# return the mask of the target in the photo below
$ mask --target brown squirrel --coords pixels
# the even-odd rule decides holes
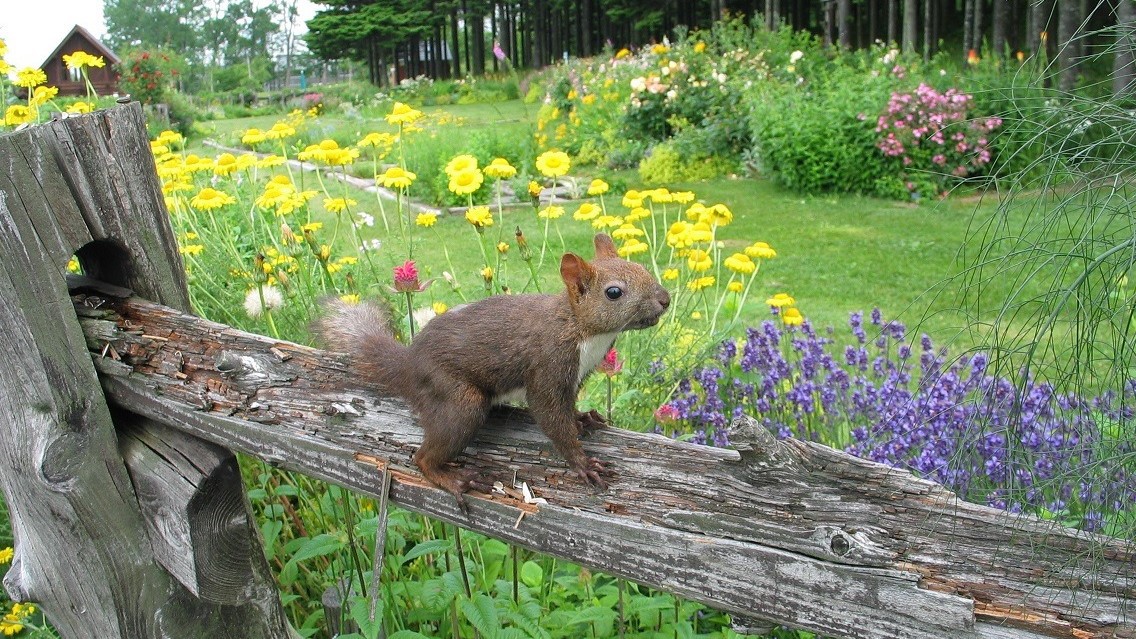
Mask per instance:
[[[398,342],[386,331],[386,317],[377,307],[367,304],[350,305],[334,299],[315,329],[331,349],[355,354],[354,362],[361,377],[408,401],[425,432],[422,444],[412,458],[427,479],[455,495],[464,507],[463,493],[472,488],[487,492],[488,486],[471,473],[458,470],[451,464],[486,420],[491,406],[524,399],[544,433],[583,480],[602,490],[608,486],[600,474],[607,470],[600,461],[586,456],[577,438],[582,429],[603,424],[597,413],[577,413],[574,403],[582,382],[608,352],[620,332],[654,326],[671,303],[669,294],[643,266],[620,258],[610,236],[598,233],[594,238],[595,258],[591,263],[570,252],[563,255],[559,269],[567,290],[559,294],[497,295],[446,312],[429,321],[407,347]]]

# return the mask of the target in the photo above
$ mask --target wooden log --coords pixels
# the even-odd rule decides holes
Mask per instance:
[[[140,106],[136,104],[34,127],[0,137],[0,292],[1,345],[8,359],[0,378],[0,409],[12,417],[0,425],[0,481],[8,502],[16,543],[14,564],[4,582],[14,600],[36,600],[64,636],[157,637],[292,637],[248,513],[239,476],[233,473],[231,453],[175,430],[164,439],[166,447],[203,454],[196,494],[159,481],[149,485],[151,507],[144,512],[119,451],[115,422],[103,397],[64,284],[64,266],[76,252],[86,271],[183,309],[189,307],[184,275],[158,184]],[[194,536],[152,534],[165,530],[193,530],[214,521],[209,531],[231,540],[234,527],[244,526],[245,561],[226,556],[234,547],[192,543]],[[128,456],[148,472],[166,464],[154,449],[142,446]],[[198,523],[172,520],[195,513]],[[165,520],[144,522],[159,511]]]
[[[577,480],[523,410],[497,411],[460,461],[506,482],[516,475],[549,503],[527,504],[508,494],[474,497],[467,517],[450,496],[423,481],[409,460],[421,436],[403,403],[359,388],[346,356],[245,333],[135,298],[126,300],[78,295],[77,306],[98,306],[105,314],[82,322],[108,397],[148,417],[284,467],[375,496],[380,489],[381,469],[389,463],[395,478],[390,497],[396,503],[505,540],[688,597],[728,611],[829,635],[848,637],[1136,637],[1133,549],[1123,541],[1063,528],[1054,523],[963,502],[942,486],[808,442],[775,439],[750,420],[732,435],[738,450],[715,449],[609,427],[585,440],[588,453],[609,462],[618,475],[607,492],[594,493]],[[166,362],[176,355],[182,375],[170,377]],[[108,342],[121,359],[100,356]]]

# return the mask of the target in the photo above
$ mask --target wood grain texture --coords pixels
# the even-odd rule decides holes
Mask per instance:
[[[471,499],[470,515],[465,517],[449,495],[423,482],[409,460],[422,437],[403,403],[358,387],[348,357],[245,333],[142,300],[76,296],[79,307],[97,306],[102,314],[84,318],[84,330],[108,397],[150,418],[281,466],[373,495],[379,491],[382,467],[389,463],[396,479],[390,495],[395,503],[515,543],[689,597],[721,609],[838,637],[1135,637],[1136,591],[1133,547],[1119,540],[1068,530],[1053,523],[962,502],[944,488],[899,471],[800,440],[778,441],[750,420],[732,435],[738,450],[715,449],[617,429],[602,429],[584,442],[587,453],[609,462],[618,475],[607,492],[595,493],[579,482],[523,410],[496,412],[460,461],[506,482],[516,474],[550,503],[530,506],[502,494]],[[122,360],[99,357],[108,341]],[[180,376],[168,376],[170,358],[177,358]]]
[[[135,104],[50,123],[0,137],[0,343],[7,357],[0,378],[0,459],[0,481],[9,507],[15,539],[15,560],[4,581],[12,599],[37,601],[64,637],[292,637],[263,558],[231,454],[215,445],[172,430],[164,443],[193,456],[207,448],[213,454],[201,456],[195,491],[187,491],[176,466],[167,466],[152,448],[128,456],[146,468],[150,505],[163,501],[162,522],[145,521],[161,509],[144,510],[119,449],[115,419],[105,402],[64,282],[65,264],[76,251],[89,270],[179,308],[189,308],[184,275],[154,170],[140,106]],[[206,521],[213,522],[208,539],[244,539],[231,549],[199,542]],[[225,590],[208,580],[210,566],[229,572],[223,580],[242,582]],[[240,562],[220,559],[225,552],[240,552]],[[228,529],[243,525],[243,537]]]

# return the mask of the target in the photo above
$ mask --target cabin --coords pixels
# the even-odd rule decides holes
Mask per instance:
[[[75,96],[87,94],[87,87],[79,71],[68,68],[63,59],[63,55],[69,55],[77,51],[83,51],[95,56],[101,56],[106,64],[100,68],[86,68],[86,72],[97,95],[111,95],[118,92],[119,75],[115,67],[120,61],[117,55],[80,25],[75,25],[43,63],[41,67],[47,77],[47,85],[58,87],[60,96]]]

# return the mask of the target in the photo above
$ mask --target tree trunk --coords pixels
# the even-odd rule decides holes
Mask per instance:
[[[1117,98],[1129,98],[1136,94],[1136,0],[1117,0],[1115,9],[1117,18],[1116,36],[1116,52],[1113,68],[1113,91]]]
[[[459,11],[459,4],[457,0],[453,0],[451,7],[450,18],[450,28],[451,36],[450,49],[449,53],[452,66],[452,77],[456,79],[462,77],[460,53],[460,29],[458,13]]]
[[[851,31],[851,0],[837,0],[836,24],[838,36],[838,43],[842,48],[849,49],[852,47]]]
[[[472,49],[471,56],[472,62],[471,73],[479,77],[485,74],[485,62],[486,58],[485,41],[485,14],[482,0],[475,0],[471,5],[471,15],[468,19],[470,23],[470,38],[472,42]]]
[[[975,6],[977,0],[965,0],[964,4],[963,35],[962,60],[966,62],[975,46],[973,38],[974,32]]]
[[[1011,7],[1010,0],[993,0],[992,31],[992,47],[994,56],[1000,58],[1004,58],[1007,54],[1006,50],[1008,41],[1007,36],[1007,29]]]
[[[918,30],[918,16],[919,0],[904,0],[903,23],[903,49],[907,52],[914,52],[917,50]]]
[[[1059,13],[1059,25],[1058,29],[1060,41],[1057,56],[1057,64],[1059,71],[1059,88],[1063,91],[1071,91],[1076,87],[1080,55],[1080,41],[1078,37],[1081,20],[1080,0],[1060,0]]]
[[[934,13],[935,4],[934,0],[923,0],[924,14],[924,18],[923,57],[925,62],[929,62],[931,56],[934,52],[934,48],[936,41],[936,35]]]
[[[973,4],[974,6],[973,27],[972,48],[981,55],[982,51],[985,25],[984,24],[984,15],[983,0],[974,0]]]
[[[1029,14],[1030,27],[1027,36],[1027,44],[1031,54],[1040,58],[1051,59],[1050,40],[1054,0],[1041,0],[1030,3]]]
[[[899,0],[888,0],[887,5],[887,43],[894,45],[899,43]]]

